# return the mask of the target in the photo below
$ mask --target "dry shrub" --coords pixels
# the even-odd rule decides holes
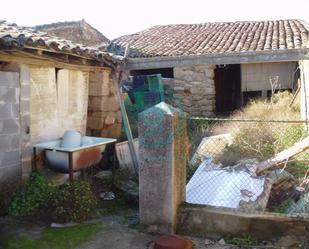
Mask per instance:
[[[215,161],[220,162],[224,165],[233,165],[243,158],[257,158],[259,161],[264,160],[285,149],[291,146],[295,143],[303,138],[306,134],[304,124],[300,123],[276,122],[260,122],[263,121],[291,121],[300,120],[300,115],[297,100],[291,107],[290,105],[293,95],[287,91],[274,94],[270,100],[254,100],[241,110],[233,114],[231,118],[236,121],[229,121],[216,125],[213,129],[213,134],[232,133],[233,141],[232,145],[226,147],[222,154],[217,157]],[[247,121],[240,121],[242,120],[249,120]]]

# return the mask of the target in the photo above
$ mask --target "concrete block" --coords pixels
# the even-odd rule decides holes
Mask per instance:
[[[0,103],[0,119],[5,119],[11,117],[12,117],[12,107],[11,103]]]
[[[30,87],[30,70],[28,65],[22,64],[20,66],[20,84],[21,86],[25,85],[29,85]]]
[[[31,143],[27,144],[24,144],[21,148],[21,155],[23,161],[26,158],[30,158],[32,154],[33,149],[32,148]]]
[[[20,91],[20,95],[22,99],[27,98],[25,99],[29,99],[30,95],[30,85],[28,84],[23,84],[22,86],[21,84]]]
[[[12,135],[0,135],[0,151],[3,152],[10,150],[10,136]]]
[[[32,171],[32,164],[31,160],[27,159],[29,160],[23,160],[21,164],[22,178],[23,181],[27,180],[29,177]]]
[[[3,86],[15,87],[19,87],[19,73],[13,72],[0,72],[0,85]]]
[[[17,89],[16,88],[8,87],[4,87],[0,86],[0,98],[1,102],[10,103],[18,103],[18,100],[16,94]]]
[[[11,107],[11,117],[18,118],[20,115],[19,108],[19,104],[17,103],[18,104],[13,104],[12,102]]]
[[[0,188],[12,188],[13,185],[14,187],[14,188],[20,183],[21,179],[21,169],[20,164],[16,164],[18,165],[14,165],[7,167],[0,167]]]
[[[12,134],[10,135],[6,135],[10,138],[9,139],[10,150],[16,150],[20,149],[20,135],[18,134]]]
[[[5,134],[19,133],[20,130],[19,119],[0,119],[0,135]]]
[[[12,150],[14,151],[9,151],[5,152],[2,156],[1,164],[0,167],[4,167],[12,165],[16,165],[20,163],[21,161],[21,159],[20,150]]]

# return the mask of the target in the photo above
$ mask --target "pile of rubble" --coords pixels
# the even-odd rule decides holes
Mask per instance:
[[[186,187],[186,200],[188,203],[209,205],[219,207],[233,208],[248,211],[270,211],[294,214],[308,215],[309,211],[309,180],[305,178],[301,180],[295,177],[286,170],[287,162],[296,155],[308,149],[309,145],[309,137],[302,140],[291,147],[279,153],[265,161],[259,162],[255,159],[247,159],[239,161],[236,165],[225,167],[221,164],[214,161],[215,155],[223,151],[224,145],[231,144],[230,137],[227,133],[223,135],[204,138],[198,148],[189,165],[193,168],[199,165],[188,183]],[[220,143],[219,150],[214,152],[212,143],[219,139]]]

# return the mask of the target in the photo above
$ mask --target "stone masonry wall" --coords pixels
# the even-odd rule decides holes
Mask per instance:
[[[169,86],[173,92],[176,99],[179,98],[180,102],[177,107],[182,109],[187,112],[189,116],[209,116],[214,112],[215,108],[215,96],[214,73],[215,65],[192,65],[194,66],[176,67],[174,69],[174,79],[163,79],[163,84]]]
[[[116,138],[120,136],[121,130],[121,117],[120,106],[117,99],[116,90],[116,80],[115,76],[111,70],[107,68],[103,69],[100,69],[90,72],[89,79],[89,103],[88,107],[87,130],[87,134],[97,136]]]

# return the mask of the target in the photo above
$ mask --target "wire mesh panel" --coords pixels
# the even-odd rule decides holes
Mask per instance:
[[[191,144],[191,159],[188,165],[187,174],[186,202],[194,204],[207,205],[218,207],[231,208],[248,212],[259,211],[266,211],[304,216],[309,214],[309,149],[308,124],[303,121],[274,121],[252,120],[190,118],[188,126]]]

